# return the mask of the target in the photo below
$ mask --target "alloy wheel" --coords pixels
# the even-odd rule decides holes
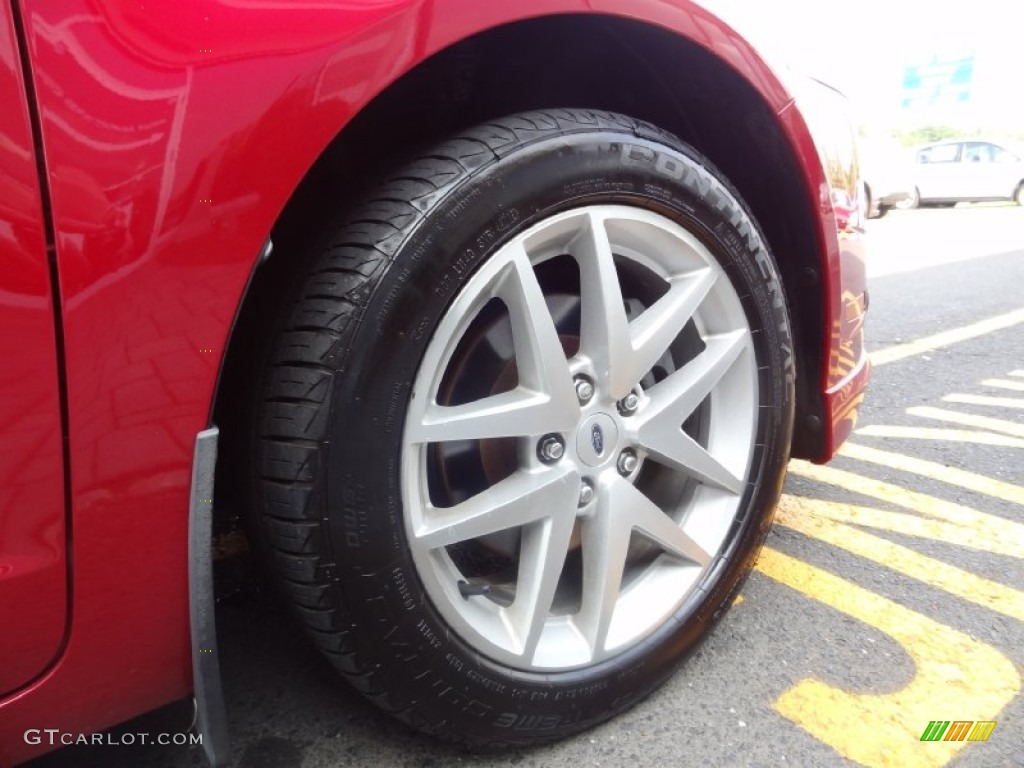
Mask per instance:
[[[441,319],[416,374],[403,437],[401,484],[406,532],[417,573],[431,602],[454,631],[476,651],[516,669],[550,671],[591,666],[630,648],[671,619],[688,597],[694,595],[732,539],[747,481],[758,421],[757,369],[750,329],[739,295],[709,250],[694,233],[653,211],[618,205],[597,205],[552,215],[507,242],[471,277]]]

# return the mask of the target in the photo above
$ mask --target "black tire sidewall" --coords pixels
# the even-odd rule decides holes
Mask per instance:
[[[452,723],[462,737],[479,743],[535,741],[568,733],[608,717],[649,692],[672,672],[728,605],[751,567],[766,533],[781,489],[792,429],[794,364],[788,315],[778,273],[749,214],[704,160],[687,148],[596,129],[547,139],[519,148],[454,185],[407,234],[392,263],[373,290],[352,341],[332,406],[326,467],[330,538],[336,561],[335,583],[355,623],[354,642],[359,657],[379,676],[384,688],[410,706],[427,707],[434,724]],[[432,332],[466,280],[501,245],[531,225],[558,212],[591,204],[632,204],[670,217],[700,238],[720,262],[738,292],[751,325],[759,370],[760,410],[753,469],[726,559],[715,566],[713,579],[664,626],[622,654],[588,669],[541,674],[512,669],[481,655],[450,630],[425,593],[408,549],[400,491],[402,432],[412,385]]]

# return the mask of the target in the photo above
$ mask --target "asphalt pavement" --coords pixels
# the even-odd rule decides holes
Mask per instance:
[[[611,722],[556,745],[498,755],[473,756],[418,735],[390,719],[341,683],[272,598],[257,589],[220,605],[221,652],[235,765],[247,768],[358,766],[657,766],[1024,766],[1024,351],[1024,209],[1011,206],[964,206],[944,210],[897,211],[869,224],[871,309],[867,328],[876,368],[857,429],[843,454],[825,468],[795,462],[764,554],[736,604],[679,674],[655,694]],[[32,763],[37,768],[105,766],[203,766],[197,747],[122,745],[68,748]],[[137,719],[113,733],[184,731],[192,720],[191,705],[179,704]],[[968,740],[920,741],[931,721],[950,722],[946,733],[967,733]]]

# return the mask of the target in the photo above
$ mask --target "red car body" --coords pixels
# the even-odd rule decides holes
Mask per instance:
[[[752,134],[767,136],[760,175],[784,174],[797,202],[778,215],[791,223],[770,225],[769,192],[736,182],[765,227],[781,265],[789,260],[784,230],[804,232],[786,274],[789,299],[798,309],[800,375],[796,455],[826,461],[850,431],[868,372],[860,328],[865,303],[858,212],[835,201],[855,199],[856,171],[848,134],[813,138],[800,104],[746,42],[713,15],[685,0],[536,0],[487,4],[472,0],[328,0],[304,4],[221,1],[141,4],[124,0],[15,0],[0,12],[0,294],[0,764],[16,763],[53,747],[25,743],[26,729],[54,727],[87,734],[188,694],[192,689],[187,566],[187,528],[193,443],[230,392],[218,387],[218,375],[237,340],[232,328],[263,247],[291,198],[324,154],[384,92],[440,54],[520,22],[538,25],[601,22],[621,36],[642,28],[730,73],[766,120]],[[530,103],[511,80],[497,92],[510,94],[508,113]],[[673,72],[649,89],[672,99]],[[711,159],[728,166],[728,153],[709,143]]]

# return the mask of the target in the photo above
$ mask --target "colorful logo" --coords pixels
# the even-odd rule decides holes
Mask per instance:
[[[919,741],[987,741],[996,725],[997,721],[930,721]]]

